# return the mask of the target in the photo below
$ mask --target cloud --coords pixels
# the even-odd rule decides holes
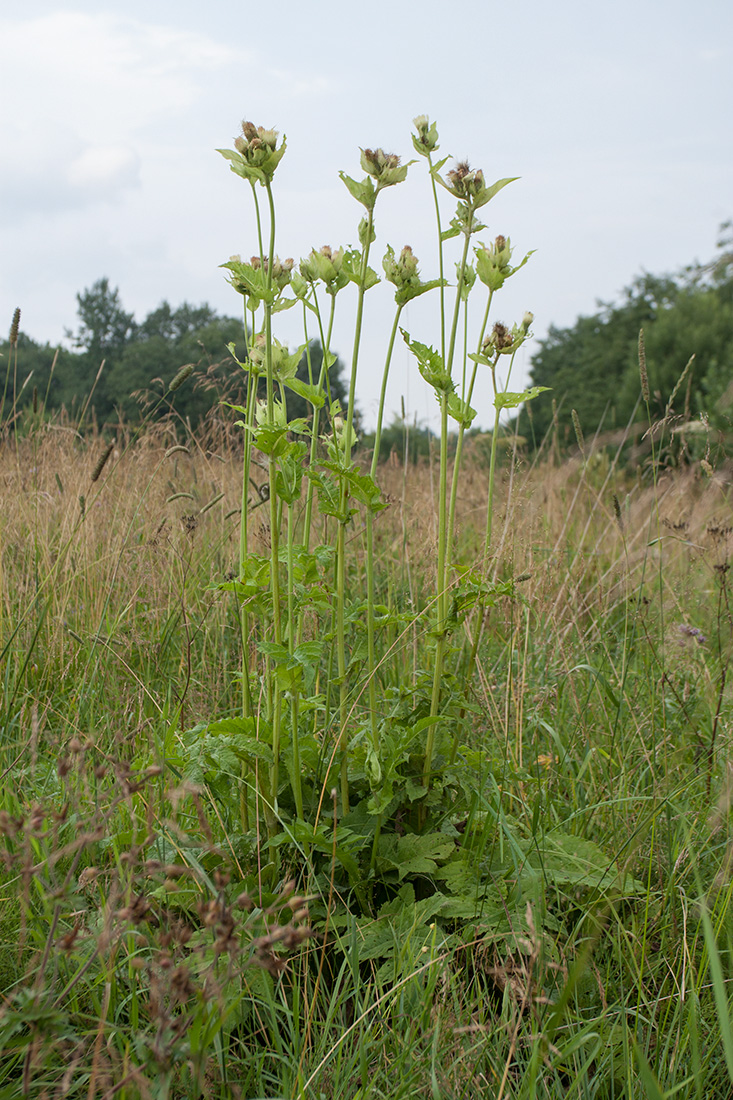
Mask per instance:
[[[84,194],[95,197],[107,197],[111,194],[126,188],[140,186],[140,163],[137,155],[130,147],[114,146],[96,146],[85,150],[70,163],[66,174],[69,185]]]
[[[90,14],[68,11],[25,20],[0,19],[0,39],[3,43],[3,64],[0,70],[0,101],[14,106],[0,117],[0,141],[5,159],[0,187],[5,219],[49,214],[91,202],[113,199],[130,188],[139,186],[140,164],[152,147],[155,125],[185,125],[186,112],[204,96],[211,71],[241,60],[241,54],[203,35],[104,13]]]

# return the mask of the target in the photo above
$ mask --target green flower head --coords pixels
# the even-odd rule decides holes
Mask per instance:
[[[413,121],[417,134],[412,136],[413,145],[416,151],[423,156],[427,156],[432,152],[439,148],[437,127],[435,123],[431,124],[427,115],[419,115]]]
[[[403,181],[406,177],[409,165],[402,165],[400,157],[395,154],[387,154],[380,148],[374,150],[366,148],[361,150],[361,156],[360,161],[362,169],[370,176],[377,181],[379,187],[391,186]]]
[[[511,266],[512,248],[510,238],[499,235],[491,245],[487,246],[480,244],[475,250],[478,275],[482,282],[492,291],[499,290],[507,279],[523,267],[533,252],[528,253],[517,266]]]
[[[241,132],[234,140],[234,150],[218,150],[230,163],[230,169],[243,178],[266,185],[270,183],[286,148],[285,138],[278,148],[277,144],[278,134],[276,130],[259,127],[248,121],[243,121],[241,125]]]
[[[485,189],[485,181],[482,169],[472,170],[466,160],[456,164],[455,168],[448,171],[447,176],[449,183],[449,190],[457,197],[464,200],[470,200],[481,195]]]

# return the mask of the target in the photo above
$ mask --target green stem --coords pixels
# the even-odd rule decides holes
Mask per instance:
[[[314,300],[323,354],[322,364],[318,384],[319,389],[322,389],[325,380],[330,402],[330,381],[327,367],[331,336],[335,311],[335,295],[332,296],[328,330],[328,335],[324,338],[322,319],[314,285]],[[314,483],[309,480],[306,492],[306,499],[303,541],[307,551],[310,546],[310,541],[314,492]],[[311,436],[309,463],[311,468],[315,467],[317,455],[318,437],[320,417],[320,410],[314,408]]]
[[[298,721],[298,692],[294,688],[291,693],[291,730],[292,752],[292,768],[296,813],[299,820],[304,820]],[[295,621],[294,598],[294,505],[288,504],[287,549],[288,590],[287,594],[289,631],[289,652],[292,658],[297,640],[294,636]]]
[[[460,423],[455,455],[450,500],[448,534],[447,539],[448,547],[452,548],[454,535],[456,506],[457,502],[459,474],[462,456],[462,450],[465,432],[465,423]],[[494,292],[490,290],[477,346],[477,353],[481,352],[484,337],[489,317]],[[466,406],[470,405],[477,375],[478,362],[474,361],[470,383],[465,398]]]
[[[348,745],[347,726],[348,685],[346,675],[345,604],[345,540],[346,516],[349,494],[347,481],[344,476],[340,497],[340,517],[337,538],[337,612],[336,616],[338,663],[340,683],[340,732],[342,813],[349,813],[348,767],[347,752]],[[373,208],[369,210],[362,254],[351,368],[347,417],[344,440],[343,457],[344,468],[348,469],[351,463],[351,440],[354,414],[356,381],[363,317],[366,278],[373,225]]]
[[[277,459],[271,453],[268,458],[270,530],[270,560],[273,626],[273,635],[276,646],[282,643],[281,601],[279,570],[279,519],[277,489]],[[276,810],[279,781],[280,747],[282,714],[282,697],[272,668],[268,667],[269,687],[272,700],[272,744],[273,760],[270,772],[270,797],[266,812],[269,833],[272,837],[277,829]],[[265,326],[265,358],[267,397],[267,419],[272,424],[274,420],[274,380],[272,354],[272,303],[266,300],[264,304]],[[275,210],[271,187],[268,181],[266,185],[270,216],[270,234],[266,286],[267,292],[271,291],[275,244]]]
[[[368,679],[368,690],[371,732],[373,745],[376,752],[379,745],[377,711],[375,624],[375,583],[373,527],[374,523],[374,513],[369,509],[366,515],[366,544],[367,605]],[[375,479],[379,456],[387,385],[392,356],[403,305],[398,303],[390,339],[383,373],[370,474]]]
[[[437,575],[437,639],[432,691],[430,716],[435,717],[439,713],[446,641],[447,615],[447,541],[448,527],[447,504],[448,428],[448,393],[444,391],[440,393],[441,415],[441,446],[440,451],[438,552]],[[472,216],[465,232],[464,247],[459,272],[447,365],[448,374],[452,373],[452,368],[460,310],[461,294],[470,241]],[[434,748],[435,724],[431,724],[427,734],[423,775],[423,786],[429,787],[432,766],[432,757]]]
[[[427,156],[429,165],[438,234],[438,247],[440,290],[441,341],[441,355],[445,363],[446,350],[445,343],[445,291],[444,268],[444,254],[442,234],[442,227],[436,179],[433,171],[432,158],[429,152]]]

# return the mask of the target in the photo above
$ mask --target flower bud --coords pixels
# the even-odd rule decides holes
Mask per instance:
[[[288,258],[281,261],[278,256],[274,256],[272,271],[272,282],[280,291],[290,282],[291,274],[294,264],[293,258]],[[266,259],[266,269],[268,262]]]
[[[490,246],[481,245],[475,249],[479,278],[490,290],[495,291],[501,288],[507,277],[513,273],[510,264],[512,252],[511,241],[500,234]]]
[[[414,147],[416,151],[422,155],[426,156],[438,148],[438,134],[436,124],[430,124],[429,119],[427,115],[419,115],[413,121],[417,134],[412,137]]]
[[[410,246],[406,245],[402,250],[397,260],[394,251],[390,245],[383,259],[383,266],[387,280],[400,289],[407,285],[419,285],[418,261],[414,255]]]
[[[313,283],[319,280],[325,282],[328,293],[335,293],[348,283],[348,276],[343,271],[344,257],[345,253],[343,247],[335,250],[325,244],[319,251],[312,250],[309,256],[300,262],[300,273],[308,282]]]
[[[285,140],[277,147],[278,131],[257,126],[246,120],[241,123],[241,134],[234,139],[236,155],[220,149],[230,162],[230,168],[243,178],[266,184],[272,179],[276,168],[285,151]]]
[[[250,363],[257,373],[264,364],[265,360],[265,337],[262,332],[256,335],[254,340],[250,346],[248,357]]]
[[[476,281],[476,269],[470,264],[466,264],[463,268],[461,263],[457,261],[456,266],[457,279],[460,279],[462,270],[461,293],[462,301],[466,301]]]
[[[375,179],[380,187],[391,186],[403,181],[406,177],[408,165],[401,165],[400,157],[395,154],[386,154],[381,148],[374,150],[368,148],[361,150],[360,162],[364,171],[370,176]]]
[[[485,355],[490,356],[494,354],[506,353],[512,349],[514,342],[513,335],[506,325],[501,322],[496,322],[490,334],[486,336],[483,342],[482,349]]]
[[[471,170],[467,161],[457,163],[455,168],[446,173],[449,181],[449,190],[458,198],[468,200],[479,196],[486,186],[482,169]]]

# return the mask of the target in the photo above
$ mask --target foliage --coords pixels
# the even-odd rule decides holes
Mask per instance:
[[[728,468],[705,455],[686,470],[662,473],[656,433],[650,478],[628,479],[614,460],[581,445],[582,461],[526,463],[518,445],[499,469],[499,412],[543,397],[539,385],[519,394],[508,388],[511,363],[532,322],[487,325],[493,296],[516,271],[507,238],[484,247],[474,280],[468,258],[477,213],[508,181],[487,186],[481,171],[432,163],[438,128],[420,115],[412,145],[427,162],[429,187],[458,199],[453,221],[435,239],[457,243],[461,258],[451,287],[441,246],[438,279],[422,281],[412,251],[387,249],[385,274],[395,287],[395,319],[387,344],[385,381],[405,299],[424,290],[434,295],[441,335],[436,347],[402,334],[439,403],[442,429],[429,463],[379,463],[381,409],[370,463],[355,460],[353,390],[374,270],[368,264],[381,192],[403,181],[407,166],[380,150],[362,150],[365,181],[343,181],[364,208],[359,250],[323,248],[300,266],[276,260],[272,182],[284,148],[275,132],[245,123],[230,164],[269,210],[269,244],[257,262],[233,268],[252,336],[233,373],[252,380],[230,420],[210,419],[196,434],[174,418],[81,434],[63,418],[15,417],[25,347],[13,338],[0,454],[0,774],[0,972],[0,1096],[167,1098],[496,1096],[501,1100],[674,1095],[725,1096],[733,1084],[731,1001],[730,777],[731,529],[720,515],[730,493]],[[356,299],[348,413],[327,392],[331,321],[343,291]],[[470,462],[471,391],[479,368],[492,375],[496,421],[486,454]],[[273,334],[277,313],[294,303],[306,321],[301,349],[289,350]],[[469,295],[483,295],[484,319],[469,357],[456,338]],[[297,377],[314,325],[324,351],[319,376]],[[308,402],[309,416],[294,416],[291,396]],[[187,371],[167,383],[175,398]]]
[[[660,419],[670,414],[666,404],[692,355],[695,359],[677,394],[674,412],[686,420],[703,417],[713,428],[729,433],[732,399],[729,382],[733,368],[733,272],[729,261],[730,241],[723,235],[717,259],[706,265],[695,264],[674,276],[641,275],[624,291],[619,303],[605,305],[592,317],[581,317],[571,328],[552,328],[532,357],[531,382],[551,386],[557,406],[556,420],[561,446],[575,444],[571,413],[575,409],[585,435],[621,429],[638,417],[639,381],[637,351],[639,330],[643,328],[647,350],[653,416]],[[553,410],[545,403],[521,413],[519,430],[538,446],[553,427]]]
[[[35,406],[46,416],[63,409],[75,420],[84,411],[87,424],[93,417],[98,424],[133,423],[151,415],[157,418],[171,409],[166,389],[181,368],[191,363],[194,367],[190,380],[177,394],[174,405],[179,419],[195,428],[211,415],[222,415],[221,401],[240,402],[246,399],[246,379],[237,376],[229,346],[242,358],[247,353],[242,321],[217,314],[209,305],[194,306],[186,302],[174,309],[165,300],[139,323],[122,308],[119,291],[105,277],[78,295],[79,327],[67,335],[75,350],[38,344],[21,330],[17,343],[22,357],[22,376],[16,380],[16,393],[8,401],[21,419]],[[322,349],[316,339],[297,365],[297,378],[305,382],[321,369]],[[343,364],[337,357],[331,365],[329,379],[333,397],[346,406],[347,396],[342,378]],[[305,399],[294,397],[293,409],[300,416],[308,415],[310,407]],[[8,362],[11,350],[8,344],[0,345],[1,362]]]

